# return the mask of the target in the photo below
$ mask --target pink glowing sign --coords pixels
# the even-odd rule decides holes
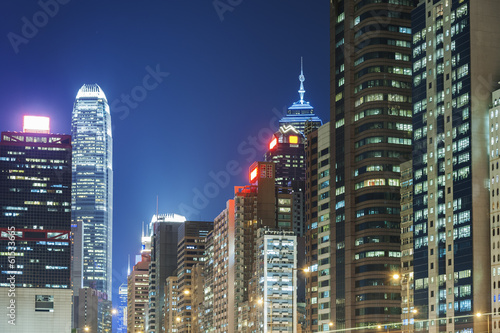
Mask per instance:
[[[36,133],[42,133],[49,134],[50,132],[50,118],[48,117],[36,116],[24,116],[23,125],[23,132]]]

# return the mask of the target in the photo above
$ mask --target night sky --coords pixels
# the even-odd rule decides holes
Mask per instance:
[[[140,249],[141,223],[148,223],[156,210],[156,197],[159,196],[159,212],[184,214],[188,219],[213,220],[225,207],[225,202],[233,196],[233,186],[248,184],[247,170],[252,161],[261,160],[270,134],[276,129],[278,115],[299,98],[300,57],[304,56],[305,97],[315,108],[315,112],[325,122],[329,121],[329,2],[325,0],[229,0],[203,1],[157,0],[145,1],[43,0],[39,2],[56,4],[47,7],[48,16],[38,1],[1,0],[0,5],[0,52],[2,60],[0,64],[0,131],[21,131],[23,114],[50,116],[52,132],[70,134],[72,107],[78,90],[85,83],[97,83],[104,90],[111,108],[114,146],[114,191],[113,298],[116,303],[118,286],[126,281],[127,255],[135,256]],[[236,171],[228,178],[220,176],[218,185],[210,175],[219,175],[229,167]],[[208,194],[201,198],[199,192]]]

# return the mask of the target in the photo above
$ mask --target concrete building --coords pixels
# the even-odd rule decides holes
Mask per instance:
[[[479,319],[475,317],[476,313],[492,313],[491,291],[492,275],[487,273],[492,262],[490,238],[494,229],[490,231],[490,193],[486,181],[490,177],[488,158],[490,154],[488,112],[491,105],[491,94],[500,79],[500,63],[496,57],[500,52],[500,38],[497,27],[500,2],[487,0],[472,1],[464,0],[436,0],[431,2],[421,1],[412,14],[413,106],[413,167],[414,197],[413,202],[414,222],[414,305],[418,312],[418,318],[427,320],[415,322],[415,331],[442,332],[458,332],[487,331],[489,315]]]
[[[331,244],[329,240],[330,234],[330,211],[330,158],[331,154],[330,137],[330,123],[327,123],[309,134],[306,149],[307,178],[306,187],[306,212],[307,220],[306,243],[306,265],[310,271],[306,279],[306,323],[309,333],[311,323],[318,326],[323,327],[331,322],[330,307],[319,308],[319,304],[330,303],[330,282],[334,267],[330,264]]]
[[[170,276],[167,277],[164,289],[165,298],[164,313],[164,327],[166,333],[174,333],[179,331],[177,327],[180,321],[180,317],[178,316],[177,305],[178,295],[177,280],[177,276]]]
[[[256,241],[258,250],[255,254],[255,276],[254,280],[256,288],[255,295],[257,299],[258,306],[251,306],[257,313],[256,328],[252,331],[265,333],[270,332],[297,332],[297,297],[296,293],[297,287],[297,237],[293,231],[285,231],[271,230],[266,228],[262,228],[257,231],[257,239]]]
[[[142,255],[142,260],[136,264],[128,277],[127,290],[128,290],[127,299],[127,333],[144,333],[146,328],[146,323],[145,321],[148,308],[148,297],[149,285],[150,257],[147,253]]]
[[[219,333],[235,333],[236,314],[235,281],[236,275],[235,268],[235,248],[236,244],[235,233],[235,201],[232,199],[226,202],[226,207],[214,220],[213,243],[214,243],[213,250],[214,253],[213,258],[213,324],[214,332]]]
[[[177,308],[178,316],[181,319],[177,326],[178,332],[187,333],[191,333],[193,328],[193,321],[192,301],[194,294],[192,276],[193,267],[199,262],[203,262],[205,249],[205,244],[207,236],[213,229],[213,222],[201,221],[186,221],[179,225],[177,234],[178,236],[177,255]]]
[[[2,132],[0,146],[0,230],[0,246],[2,250],[0,257],[0,305],[4,313],[3,318],[0,322],[0,331],[17,333],[40,332],[69,332],[71,328],[72,295],[70,270],[71,264],[70,236],[71,230],[71,135],[50,134],[50,118],[44,117],[24,116],[23,132]]]

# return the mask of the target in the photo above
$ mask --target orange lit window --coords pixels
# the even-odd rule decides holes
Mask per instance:
[[[298,144],[298,136],[289,136],[289,143],[292,144]]]

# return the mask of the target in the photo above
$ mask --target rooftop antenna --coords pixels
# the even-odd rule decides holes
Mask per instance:
[[[304,95],[305,91],[304,86],[305,77],[303,73],[303,57],[301,57],[301,74],[299,75],[300,87],[298,93],[299,91],[300,99],[300,104],[304,104]]]

